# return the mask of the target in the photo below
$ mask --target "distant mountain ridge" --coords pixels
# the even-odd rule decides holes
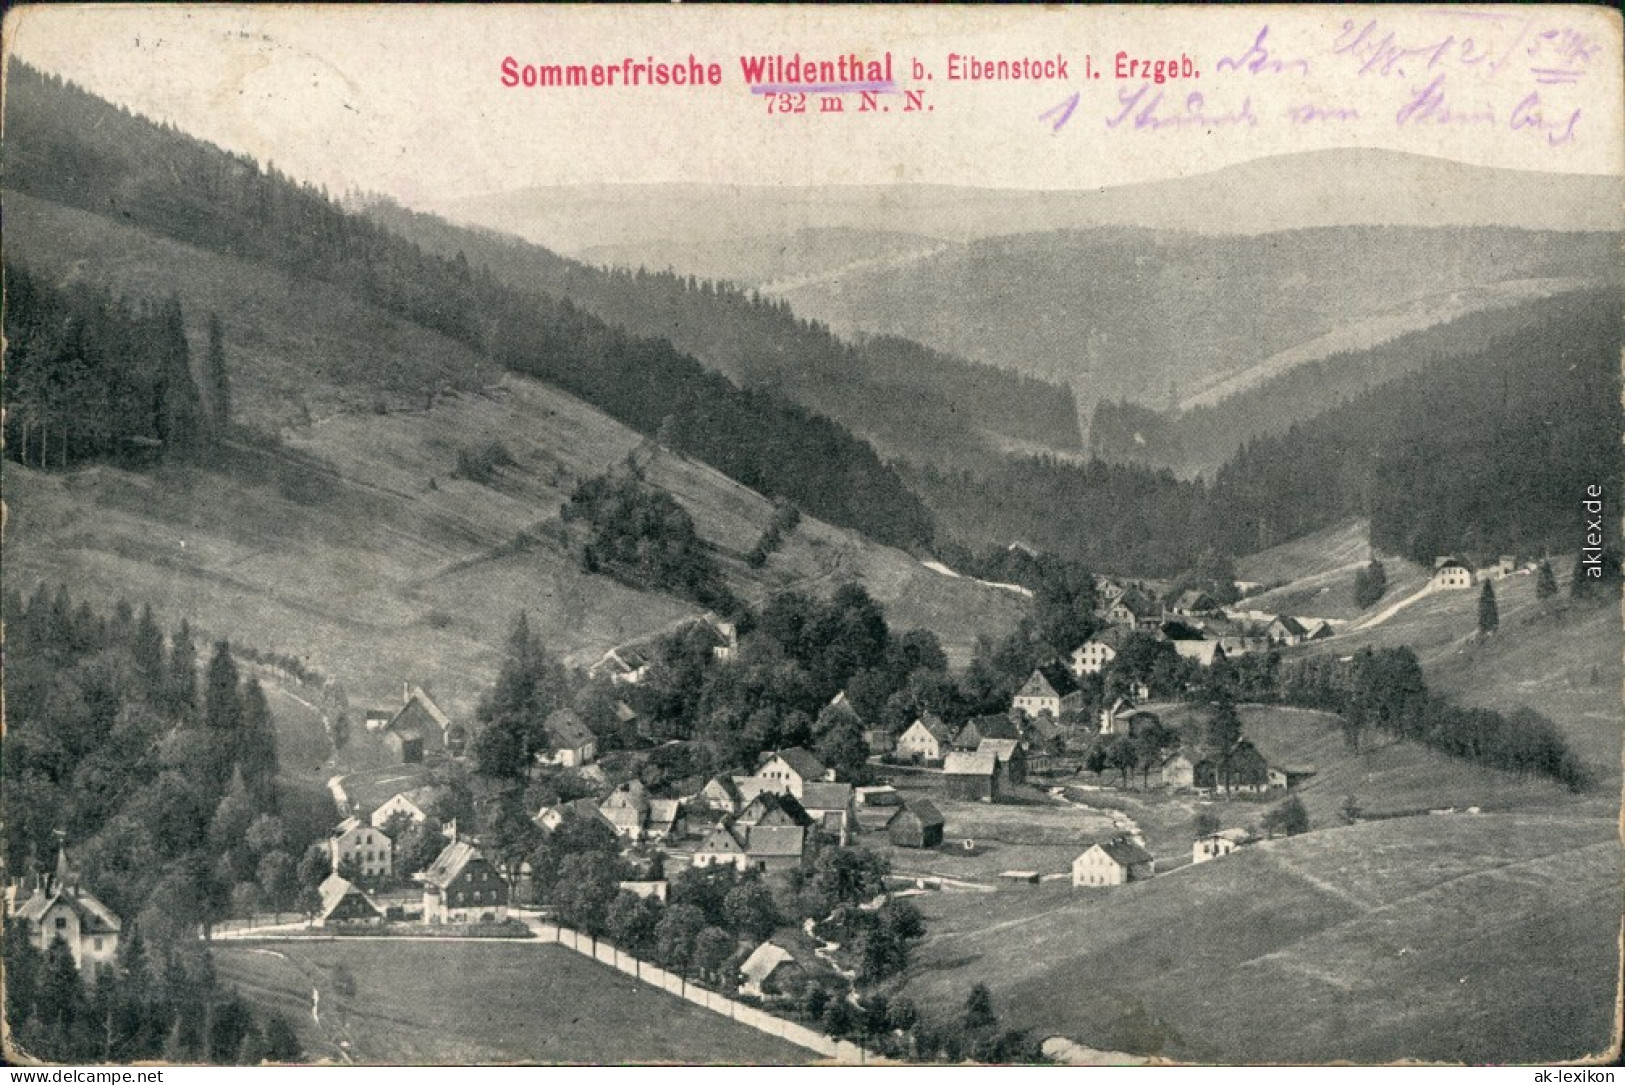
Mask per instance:
[[[1495,297],[1481,288],[1514,280],[1570,278],[1612,284],[1621,279],[1618,233],[1538,231],[1488,226],[1411,227],[1358,225],[1301,229],[1258,235],[1206,236],[1185,232],[1116,226],[983,238],[897,270],[853,274],[784,293],[797,310],[815,315],[838,333],[860,331],[910,338],[942,351],[1069,383],[1086,414],[1097,401],[1125,399],[1160,409],[1307,343],[1454,292],[1480,291],[1487,306]]]
[[[1071,191],[1014,190],[914,184],[831,186],[646,185],[557,186],[522,189],[450,201],[430,208],[458,221],[496,227],[564,252],[583,255],[612,245],[617,263],[698,271],[671,259],[681,245],[700,252],[724,239],[793,235],[805,229],[838,229],[919,235],[949,241],[1059,229],[1124,226],[1215,234],[1251,234],[1329,226],[1506,226],[1537,230],[1585,231],[1625,229],[1625,181],[1616,177],[1528,172],[1469,165],[1451,160],[1376,149],[1340,149],[1267,157],[1205,173],[1147,183]],[[736,268],[718,268],[723,278],[751,281]]]

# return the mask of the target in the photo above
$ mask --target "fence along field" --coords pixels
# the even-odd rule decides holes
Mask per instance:
[[[236,986],[250,1002],[284,1013],[299,1028],[308,1059],[369,1064],[572,1063],[711,1063],[783,1065],[856,1054],[832,1054],[834,1042],[740,1004],[732,1016],[724,1011],[725,1000],[650,965],[639,966],[600,943],[597,956],[584,936],[579,950],[565,941],[494,942],[470,939],[296,938],[218,941],[214,952],[223,982]],[[312,1019],[312,988],[321,990],[319,1023]],[[355,994],[341,994],[348,974]]]

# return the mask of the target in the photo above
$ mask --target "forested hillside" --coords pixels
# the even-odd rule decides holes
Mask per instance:
[[[946,531],[977,546],[1015,538],[1113,572],[1165,576],[1190,567],[1204,548],[1235,554],[1250,553],[1353,517],[1370,516],[1372,545],[1429,564],[1441,553],[1575,553],[1582,543],[1580,497],[1593,482],[1609,494],[1619,493],[1621,305],[1609,292],[1587,292],[1546,303],[1540,320],[1494,338],[1484,348],[1434,363],[1411,375],[1362,394],[1279,435],[1251,440],[1210,481],[1179,481],[1169,472],[1135,465],[1069,464],[1046,458],[1013,459],[991,473],[914,471],[908,479],[933,507]]]
[[[900,546],[929,542],[932,527],[923,506],[868,446],[837,424],[766,389],[742,389],[660,339],[644,338],[609,327],[568,300],[509,286],[462,259],[435,256],[270,169],[136,116],[69,85],[14,62],[7,73],[7,188],[117,219],[201,248],[270,265],[298,279],[321,282],[457,341],[511,369],[552,383],[639,431],[707,462],[756,490],[793,501],[810,513]]]
[[[635,334],[662,337],[746,387],[769,387],[846,425],[890,454],[927,462],[985,452],[985,436],[1068,450],[1080,445],[1075,402],[1069,388],[1008,370],[976,364],[888,336],[844,343],[819,322],[797,318],[789,304],[729,285],[666,271],[592,268],[519,239],[485,230],[460,227],[375,197],[354,201],[367,216],[436,254],[467,260],[472,267],[489,269],[500,282],[565,297],[604,321]]]
[[[1543,317],[1570,296],[1568,292],[1504,307],[1469,313],[1461,318],[1404,335],[1370,349],[1341,351],[1294,367],[1216,402],[1176,412],[1156,411],[1132,402],[1104,401],[1097,404],[1090,427],[1091,452],[1111,461],[1135,462],[1187,472],[1212,471],[1251,438],[1279,434],[1348,399],[1436,363],[1486,350],[1494,342]]]

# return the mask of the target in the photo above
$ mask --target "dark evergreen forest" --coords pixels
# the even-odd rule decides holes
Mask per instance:
[[[932,507],[946,532],[978,547],[1015,538],[1099,569],[1128,575],[1165,576],[1192,567],[1205,548],[1236,555],[1253,552],[1355,517],[1370,516],[1373,545],[1430,565],[1437,553],[1572,553],[1578,551],[1579,503],[1588,483],[1619,493],[1621,305],[1610,293],[1586,291],[1550,304],[1539,322],[1496,337],[1484,349],[1449,358],[1357,396],[1280,434],[1250,440],[1211,480],[1180,481],[1171,472],[1132,464],[1068,463],[1049,456],[1012,459],[988,474],[911,469],[907,479]]]
[[[236,994],[216,989],[212,966],[197,933],[224,917],[233,901],[296,908],[309,878],[298,859],[326,827],[290,805],[277,782],[276,738],[266,698],[256,679],[241,677],[227,642],[216,643],[205,666],[185,621],[166,638],[151,611],[120,603],[109,616],[42,586],[29,600],[6,595],[6,727],[2,743],[5,870],[19,876],[49,865],[62,845],[82,883],[122,919],[119,965],[86,988],[60,940],[41,953],[14,930],[5,937],[6,1015],[20,1045],[35,1056],[70,1062],[156,1058],[219,1062],[298,1057],[297,1045],[284,1022],[259,1024]]]
[[[178,300],[133,303],[80,283],[61,290],[9,263],[5,264],[6,412],[6,450],[17,461],[40,467],[59,467],[99,459],[142,461],[161,455],[187,455],[205,446],[228,422],[222,413],[207,411],[191,369],[183,315]],[[223,382],[218,402],[227,402]]]

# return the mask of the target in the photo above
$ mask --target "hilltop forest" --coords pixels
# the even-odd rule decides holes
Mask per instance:
[[[503,285],[488,270],[471,268],[466,258],[434,256],[360,215],[345,212],[322,191],[295,183],[272,169],[144,119],[17,62],[7,73],[7,187],[64,205],[103,214],[201,248],[275,266],[295,278],[329,283],[391,313],[459,341],[513,371],[550,382],[651,438],[659,431],[674,448],[704,460],[754,490],[793,501],[810,514],[901,547],[930,543],[930,515],[870,447],[832,421],[764,388],[743,389],[662,340],[637,336],[608,326],[566,299]]]

